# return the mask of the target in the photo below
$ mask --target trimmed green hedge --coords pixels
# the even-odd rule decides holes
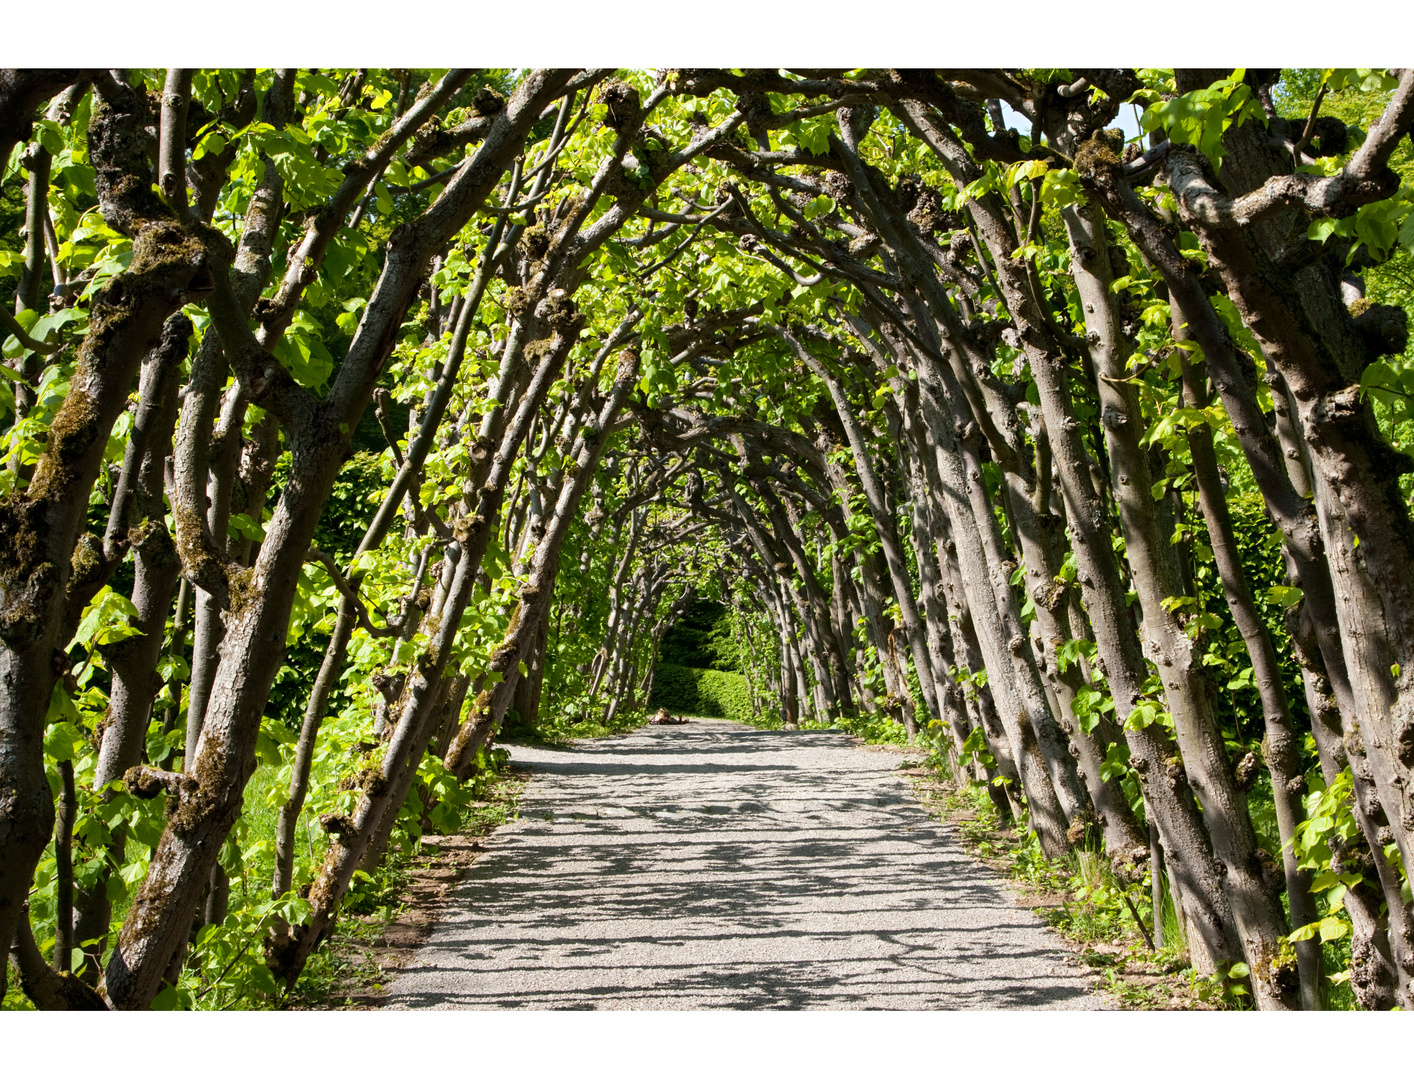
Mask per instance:
[[[753,715],[746,679],[738,673],[688,667],[660,662],[656,669],[648,707],[650,711],[663,706],[676,714],[715,717],[748,722]]]

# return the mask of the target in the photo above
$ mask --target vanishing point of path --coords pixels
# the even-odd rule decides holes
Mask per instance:
[[[780,1009],[1099,1008],[1086,973],[1033,914],[1015,905],[997,874],[968,856],[947,829],[928,816],[893,770],[896,755],[863,750],[839,732],[764,732],[726,721],[695,721],[686,726],[648,727],[624,737],[581,743],[571,750],[513,747],[514,760],[533,769],[518,819],[493,834],[488,850],[451,894],[426,944],[388,988],[388,1008],[676,1009]]]

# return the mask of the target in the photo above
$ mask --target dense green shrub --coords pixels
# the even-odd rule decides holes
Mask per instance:
[[[751,719],[753,712],[746,680],[741,674],[661,663],[656,668],[649,708],[665,707],[676,714],[716,717],[746,722]]]

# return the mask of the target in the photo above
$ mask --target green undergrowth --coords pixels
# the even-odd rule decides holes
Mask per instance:
[[[849,716],[833,721],[805,720],[796,725],[798,730],[819,731],[843,731],[871,744],[907,745],[907,734],[902,725],[889,716],[870,713]],[[782,730],[785,726],[780,716],[772,711],[744,717],[732,717],[757,728],[765,730]]]
[[[755,714],[746,678],[735,672],[691,667],[661,662],[655,670],[652,690],[648,706],[650,711],[662,707],[675,714],[727,719],[750,724]]]
[[[413,867],[422,858],[423,837],[489,830],[506,821],[507,809],[489,797],[499,787],[509,756],[505,750],[481,751],[480,769],[472,781],[459,786],[430,753],[420,771],[419,782],[403,806],[384,861],[372,872],[358,870],[342,903],[335,934],[314,953],[294,988],[287,993],[265,966],[259,947],[274,916],[299,921],[306,915],[308,883],[296,878],[296,891],[278,902],[256,897],[255,888],[268,888],[268,875],[261,874],[247,884],[248,873],[232,878],[232,909],[223,924],[198,931],[197,944],[176,991],[165,990],[153,1007],[206,1010],[284,1008],[310,1003],[350,978],[349,958],[358,943],[372,943],[402,910]],[[248,852],[272,844],[277,814],[272,808],[267,814],[254,813],[243,819],[249,832],[243,847]]]
[[[344,915],[327,944],[313,955],[292,992],[280,1005],[293,1009],[326,1009],[349,1005],[349,995],[383,991],[385,975],[375,951],[387,928],[405,911],[408,889],[417,870],[435,863],[440,853],[424,851],[420,842],[409,850],[397,852],[372,876],[358,872],[343,905]],[[483,837],[517,816],[525,781],[504,768],[488,776],[479,793],[484,797],[466,807],[458,833]]]
[[[316,754],[307,803],[298,828],[292,892],[272,899],[275,828],[288,783],[289,765],[276,746],[269,749],[246,789],[243,810],[220,853],[220,864],[231,882],[228,909],[223,922],[203,926],[193,934],[177,986],[165,985],[152,1004],[157,1010],[275,1009],[306,996],[342,964],[323,947],[314,953],[289,999],[264,962],[263,945],[278,919],[296,925],[309,915],[307,894],[328,843],[316,821],[322,811],[351,812],[358,793],[338,783],[348,754],[374,755],[371,745],[340,740],[340,724],[336,721]],[[419,857],[421,837],[489,829],[505,820],[506,810],[489,796],[501,783],[509,752],[498,748],[480,751],[479,770],[471,782],[459,785],[433,754],[427,754],[414,787],[401,810],[382,865],[371,874],[359,870],[343,903],[336,938],[386,926],[400,908],[411,862]],[[90,836],[105,841],[110,829],[127,828],[130,859],[107,882],[113,910],[103,963],[106,967],[133,894],[147,870],[147,856],[161,834],[161,802],[121,794],[105,804],[94,798],[82,808],[78,841]],[[44,955],[53,955],[55,914],[54,855],[52,841],[40,862],[29,904],[36,941]],[[102,866],[93,858],[84,863],[80,843],[76,843],[75,876],[79,884],[98,880]],[[1,1009],[26,1010],[33,1006],[21,992],[6,993]],[[93,750],[86,746],[77,756],[76,773],[91,773]],[[140,844],[144,857],[130,857]],[[76,949],[75,967],[83,960]]]
[[[545,712],[532,724],[523,724],[512,718],[504,724],[498,741],[513,744],[556,746],[565,746],[577,740],[604,738],[625,734],[642,727],[649,718],[643,709],[622,710],[606,723],[601,709],[589,707],[587,699],[583,710],[563,708]]]
[[[858,716],[844,718],[834,725],[869,743],[899,745],[907,745],[907,734],[902,724],[889,717],[876,714],[863,714]]]

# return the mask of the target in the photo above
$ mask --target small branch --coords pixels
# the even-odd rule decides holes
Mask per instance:
[[[995,277],[991,266],[985,257],[972,220],[967,220],[967,229],[975,255],[982,269],[987,280],[994,292],[997,302],[1003,310],[1007,310],[1005,295],[1003,294]]]
[[[371,621],[368,610],[353,587],[344,577],[332,557],[318,549],[311,547],[305,562],[317,562],[323,565],[343,598],[353,605],[358,615],[360,626],[375,638],[395,637],[401,632],[402,626],[391,619],[387,628],[378,628]]]
[[[167,71],[162,97],[159,138],[158,175],[158,187],[164,202],[180,218],[185,218],[188,211],[185,152],[188,108],[190,99],[193,70],[172,68]]]
[[[491,214],[506,214],[522,212],[532,209],[550,193],[548,189],[531,197],[519,204],[510,206],[500,206],[490,203],[485,204],[483,212]]]
[[[1172,148],[1172,144],[1169,140],[1165,140],[1156,146],[1152,147],[1123,167],[1123,173],[1128,180],[1134,182],[1151,171],[1166,158]]]
[[[591,102],[591,95],[586,94],[575,118],[555,141],[553,146],[547,151],[543,159],[530,168],[525,175],[525,179],[536,177],[553,166],[568,143],[588,113],[588,109]],[[563,122],[573,98],[573,92],[567,92],[563,102],[559,120]]]
[[[1400,74],[1400,83],[1387,106],[1363,143],[1340,172],[1330,177],[1293,174],[1270,177],[1262,186],[1233,200],[1216,191],[1204,176],[1201,162],[1191,152],[1173,152],[1170,163],[1170,186],[1187,214],[1206,225],[1245,228],[1286,207],[1298,207],[1315,214],[1340,217],[1351,213],[1355,208],[1390,197],[1398,188],[1400,178],[1388,168],[1389,158],[1414,121],[1414,69],[1404,69]]]
[[[380,387],[375,389],[373,396],[375,404],[375,415],[381,431],[391,450],[397,465],[401,469],[404,463],[403,455],[398,444],[396,434],[391,430],[388,412],[388,406],[392,397],[386,389]]]
[[[172,797],[179,797],[182,793],[195,791],[199,785],[195,779],[184,774],[158,769],[144,764],[127,769],[123,777],[123,784],[130,793],[141,798],[151,798],[163,792]]]
[[[60,351],[62,343],[56,340],[40,342],[29,336],[24,329],[12,315],[0,306],[0,323],[9,333],[14,335],[25,348],[35,353],[46,356],[52,355]],[[0,336],[0,343],[5,339]]]
[[[64,285],[66,280],[64,270],[59,261],[59,247],[52,219],[46,202],[43,218],[46,248],[49,256],[56,291]]]
[[[390,194],[406,194],[415,193],[441,182],[445,182],[462,167],[462,163],[458,163],[423,180],[410,185],[390,185],[387,189]]]
[[[1309,143],[1313,135],[1321,104],[1328,90],[1328,85],[1323,82],[1314,100],[1306,123],[1301,136],[1292,149],[1294,164],[1299,166],[1301,153]]]
[[[1150,932],[1144,923],[1132,901],[1125,890],[1121,890],[1120,894],[1151,952],[1156,951],[1154,940]],[[1157,911],[1154,917],[1158,917]]]
[[[1403,137],[1410,132],[1414,119],[1414,67],[1399,71],[1399,83],[1380,118],[1372,125],[1367,137],[1340,175],[1360,180],[1369,180],[1387,166],[1388,160]]]
[[[249,950],[251,939],[248,939],[241,949],[225,968],[214,980],[199,987],[194,994],[198,996],[207,992],[214,986],[218,985],[232,969],[235,965]]]

